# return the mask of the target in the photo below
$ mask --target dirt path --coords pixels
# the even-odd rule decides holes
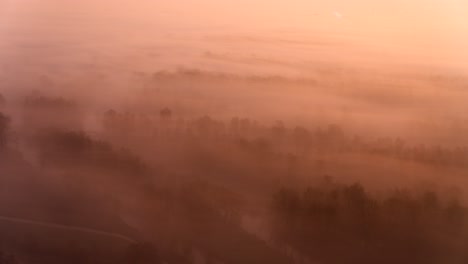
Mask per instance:
[[[125,241],[131,244],[135,244],[139,242],[129,237],[120,234],[98,230],[90,228],[76,226],[60,225],[61,224],[43,222],[31,220],[11,217],[0,216],[0,222],[8,222],[21,224],[28,225],[32,225],[40,227],[48,228],[53,229],[59,229],[72,231],[86,233],[106,237]]]

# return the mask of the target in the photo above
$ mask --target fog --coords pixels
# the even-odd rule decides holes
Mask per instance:
[[[468,180],[468,54],[468,4],[460,0],[401,0],[385,3],[365,0],[317,2],[301,0],[283,1],[244,0],[118,1],[0,0],[0,263],[299,263],[467,263],[468,225],[467,192]]]

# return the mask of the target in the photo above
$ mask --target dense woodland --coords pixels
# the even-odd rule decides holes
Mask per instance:
[[[207,116],[195,118],[180,115],[169,106],[161,106],[156,113],[112,109],[97,113],[86,112],[77,101],[35,93],[13,102],[0,95],[0,229],[0,263],[98,263],[408,263],[468,263],[468,214],[462,189],[450,180],[451,175],[468,175],[468,147],[431,145],[408,142],[401,138],[371,138],[346,131],[337,124],[320,127],[313,124],[288,126],[283,120],[270,125],[250,118],[239,117],[218,119]],[[424,187],[419,188],[399,179],[411,174],[415,177],[414,183],[424,182],[425,172],[432,173],[430,179],[440,177],[443,188]],[[380,177],[391,177],[400,184],[377,186],[373,183]],[[93,118],[100,125],[93,131],[87,130],[84,124],[87,116]]]
[[[462,263],[468,260],[466,251],[467,237],[466,224],[468,213],[457,200],[441,201],[435,193],[429,192],[418,194],[402,191],[395,192],[382,199],[377,199],[369,195],[360,184],[356,184],[343,186],[331,183],[319,187],[309,188],[302,192],[282,190],[275,195],[272,209],[274,217],[274,233],[279,240],[291,245],[304,254],[323,263],[400,263],[440,263],[449,262]]]

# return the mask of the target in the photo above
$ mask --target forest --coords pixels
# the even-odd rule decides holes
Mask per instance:
[[[156,111],[113,107],[90,113],[79,99],[37,91],[17,98],[0,97],[0,229],[0,264],[55,263],[233,263],[468,263],[468,212],[464,190],[468,168],[468,147],[414,142],[400,137],[374,137],[353,132],[335,123],[286,125],[285,121],[266,122],[252,117],[215,117],[208,115],[197,116],[180,113],[170,105],[158,105]],[[87,129],[85,121],[92,118],[95,129]]]

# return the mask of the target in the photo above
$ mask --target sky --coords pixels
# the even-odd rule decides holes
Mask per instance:
[[[180,0],[176,1],[164,0],[82,0],[78,1],[66,0],[0,0],[0,44],[15,44],[13,38],[24,36],[38,43],[52,39],[68,40],[77,43],[89,39],[97,45],[108,42],[117,45],[138,39],[142,43],[153,43],[159,41],[166,34],[186,36],[190,37],[194,34],[243,35],[261,34],[273,36],[277,38],[294,38],[295,41],[321,38],[340,37],[342,41],[358,44],[365,48],[390,55],[420,55],[430,63],[439,63],[467,70],[468,52],[464,47],[468,46],[468,0],[395,0],[391,1],[351,0],[316,1],[306,0],[277,0],[273,1],[261,0]]]
[[[43,11],[53,13],[60,12],[80,14],[95,14],[106,17],[125,17],[145,19],[160,21],[168,21],[172,23],[181,25],[191,23],[198,23],[203,24],[209,22],[227,25],[242,25],[271,27],[284,26],[301,26],[308,27],[317,22],[323,22],[335,17],[333,12],[338,12],[349,20],[350,27],[375,28],[382,26],[401,29],[414,26],[423,28],[466,27],[468,20],[466,16],[468,4],[465,0],[413,0],[409,1],[399,0],[390,1],[350,0],[315,1],[307,0],[278,0],[274,1],[260,0],[226,0],[222,1],[208,0],[180,0],[176,1],[164,0],[141,0],[137,2],[128,0],[84,0],[79,2],[68,0],[1,0],[2,12],[26,11],[31,13]]]

